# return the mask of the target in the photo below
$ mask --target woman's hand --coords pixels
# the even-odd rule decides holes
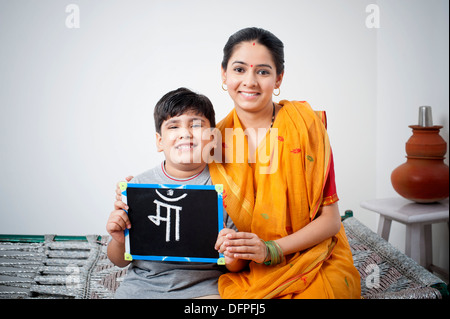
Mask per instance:
[[[250,260],[255,262],[260,263],[264,262],[267,257],[267,248],[265,244],[256,234],[245,232],[231,232],[226,234],[222,246],[224,250],[223,253],[225,257],[236,259]]]

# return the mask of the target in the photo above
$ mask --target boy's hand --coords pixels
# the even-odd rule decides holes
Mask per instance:
[[[224,244],[227,235],[231,233],[235,233],[236,232],[232,229],[228,228],[224,228],[219,232],[217,240],[215,244],[215,249],[219,251],[219,253],[223,253],[226,249],[226,247]]]
[[[122,203],[122,198],[121,194],[122,192],[119,186],[120,182],[118,182],[116,189],[116,200],[114,204],[114,211],[112,211],[109,218],[107,222],[106,229],[113,239],[122,244],[125,243],[124,230],[132,227],[127,214],[124,210],[128,210],[129,208],[123,201]],[[129,176],[124,179],[128,182],[133,178],[133,176]]]
[[[120,209],[115,209],[117,210],[112,211],[109,218],[107,222],[106,228],[107,232],[111,235],[111,237],[119,243],[124,244],[125,242],[124,230],[132,227],[127,214],[124,210]],[[126,206],[123,202],[119,202],[122,204]]]
[[[236,231],[232,229],[228,228],[224,228],[219,232],[218,237],[215,245],[215,249],[220,253],[223,253],[225,257],[225,262],[227,266],[236,262],[236,259],[232,257],[232,255],[227,252],[228,243],[227,239],[227,235],[231,234],[236,233]]]
[[[122,199],[122,189],[121,191],[119,184],[122,182],[118,182],[116,186],[116,201],[121,201]],[[124,179],[128,182],[130,182],[133,178],[133,176],[129,176]]]

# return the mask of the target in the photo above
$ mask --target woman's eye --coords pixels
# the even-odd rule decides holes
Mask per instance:
[[[237,67],[233,69],[235,70],[233,71],[239,72],[237,73],[241,73],[245,71],[243,68]]]
[[[260,70],[259,69],[258,74],[264,75],[268,75],[271,73],[269,71],[265,70]]]

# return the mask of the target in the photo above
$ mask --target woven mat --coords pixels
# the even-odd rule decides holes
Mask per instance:
[[[92,235],[73,239],[67,239],[52,235],[45,235],[43,240],[28,237],[23,240],[14,237],[11,241],[4,240],[0,242],[0,298],[58,298],[97,299],[109,299],[114,297],[114,293],[127,270],[116,267],[107,259],[106,252],[107,236]]]
[[[4,234],[0,239],[0,298],[66,298],[89,299],[109,299],[114,297],[114,293],[126,274],[126,268],[122,269],[113,265],[106,256],[106,251],[108,236],[89,235],[74,239],[51,235],[41,236],[42,240],[13,238],[9,241]],[[352,251],[355,265],[361,274],[362,298],[420,298],[433,299],[449,296],[445,283],[396,249],[354,218],[350,217],[343,221]]]
[[[357,220],[356,218],[350,217],[343,221],[346,233],[352,252],[354,263],[360,274],[361,278],[361,291],[362,297],[368,299],[372,298],[377,299],[440,299],[448,296],[447,286],[442,280],[425,269],[412,259],[401,252]]]

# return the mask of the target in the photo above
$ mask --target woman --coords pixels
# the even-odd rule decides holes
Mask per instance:
[[[335,189],[333,160],[325,125],[324,113],[315,113],[306,102],[287,101],[273,102],[272,95],[278,95],[284,73],[283,43],[268,31],[256,28],[248,28],[239,31],[230,37],[224,48],[224,56],[222,64],[222,88],[227,91],[234,102],[234,109],[217,126],[224,138],[222,157],[209,165],[213,184],[224,184],[224,206],[240,232],[224,229],[219,235],[215,248],[225,254],[227,267],[231,272],[221,276],[219,280],[219,291],[222,298],[360,298],[360,277],[353,263],[352,256],[340,217]],[[233,136],[227,136],[228,129],[233,129]]]

